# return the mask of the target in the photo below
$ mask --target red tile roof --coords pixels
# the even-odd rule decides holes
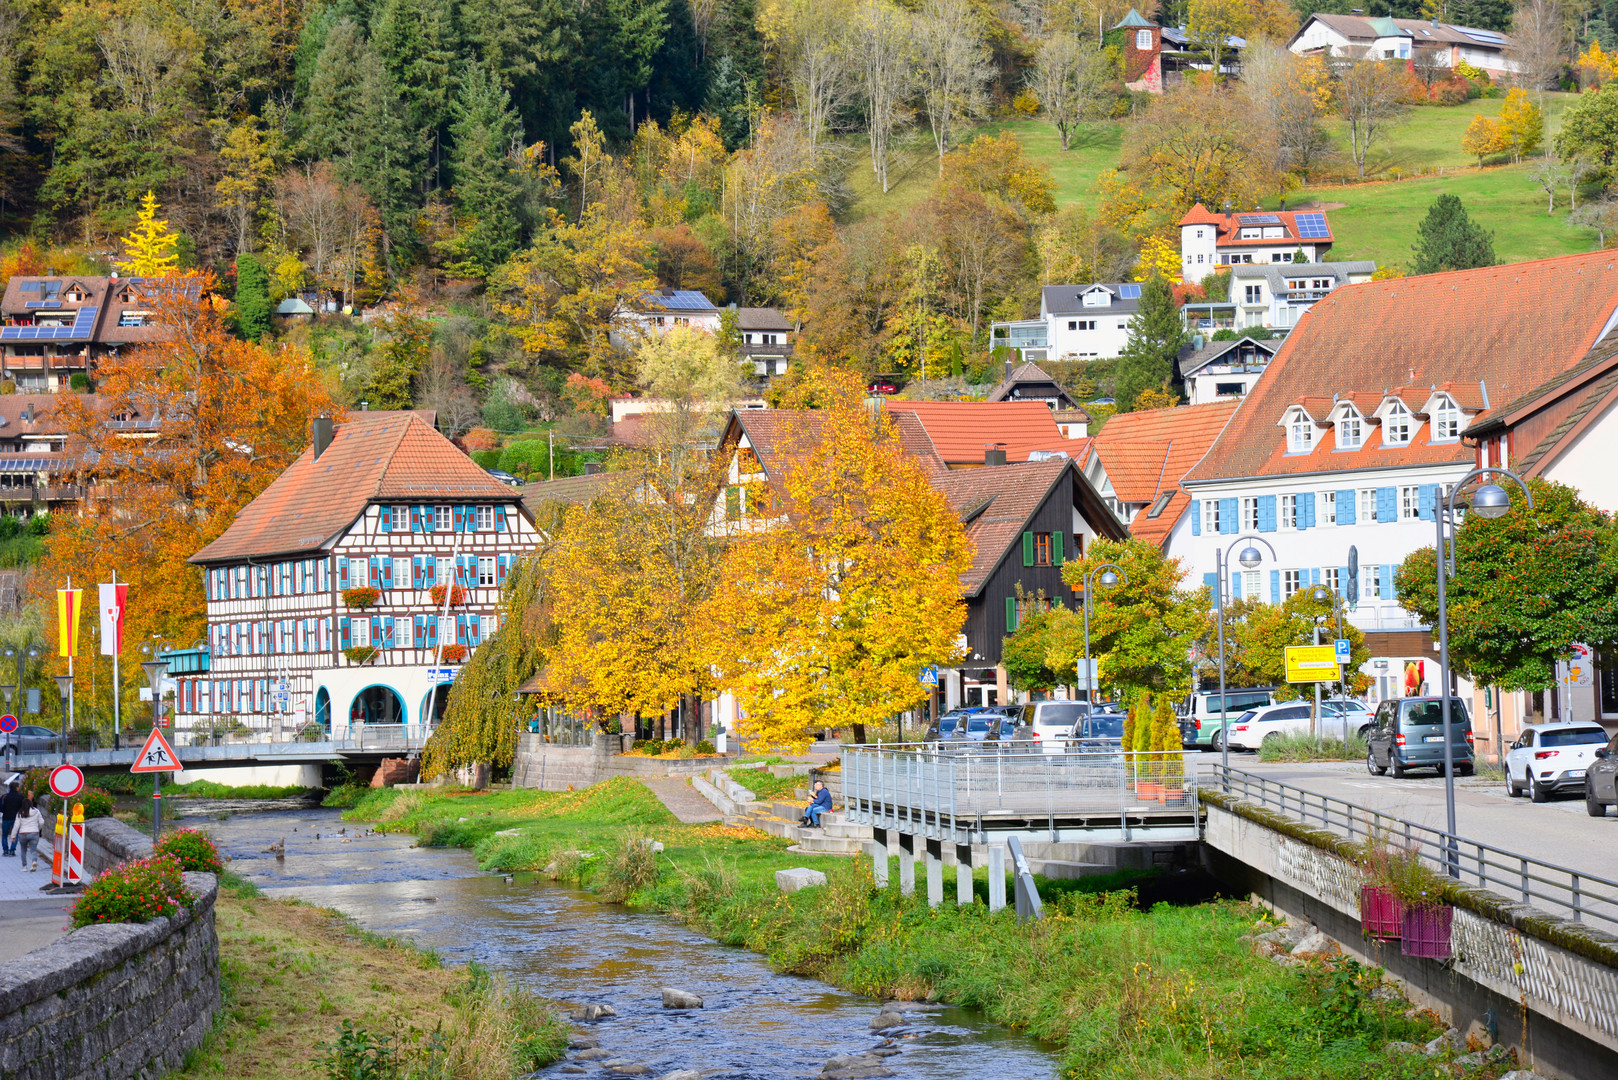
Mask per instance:
[[[1331,245],[1334,239],[1330,234],[1329,220],[1323,212],[1310,210],[1294,211],[1239,211],[1228,215],[1210,212],[1198,202],[1180,221],[1181,226],[1207,224],[1217,227],[1216,245],[1220,247],[1271,246],[1282,240],[1294,242]],[[1277,218],[1276,222],[1264,221],[1263,225],[1280,225],[1285,229],[1286,237],[1239,239],[1239,230],[1244,226],[1239,219],[1243,216],[1260,216]],[[1319,214],[1326,225],[1326,237],[1301,237],[1296,221],[1297,213]],[[1251,223],[1246,227],[1263,227],[1255,223]]]
[[[350,526],[371,502],[470,502],[518,504],[519,493],[494,478],[413,413],[357,414],[337,427],[331,444],[316,461],[311,446],[237,516],[223,534],[190,558],[194,564],[287,555],[320,550]]]
[[[1189,406],[1118,414],[1108,420],[1091,442],[1119,500],[1147,505],[1130,524],[1130,535],[1162,545],[1189,505],[1191,496],[1180,486],[1180,479],[1206,454],[1237,411],[1240,399]],[[1172,496],[1162,508],[1156,506],[1163,493]]]
[[[1051,409],[1044,402],[935,402],[891,400],[884,403],[891,414],[909,413],[919,421],[943,461],[951,468],[981,466],[985,459],[985,451],[998,445],[1005,449],[1008,463],[1027,461],[1030,452],[1037,450],[1069,450],[1068,443],[1057,426]]]
[[[1291,333],[1206,457],[1185,477],[1188,482],[1470,461],[1474,451],[1459,442],[1431,443],[1427,424],[1418,424],[1407,446],[1383,447],[1380,426],[1373,424],[1361,449],[1336,453],[1334,432],[1327,432],[1311,453],[1287,454],[1285,433],[1276,425],[1288,407],[1314,395],[1350,396],[1369,414],[1393,388],[1412,383],[1410,408],[1420,409],[1436,384],[1481,384],[1477,394],[1497,403],[1508,402],[1582,361],[1618,308],[1618,255],[1600,252],[1471,270],[1342,286],[1315,304]]]

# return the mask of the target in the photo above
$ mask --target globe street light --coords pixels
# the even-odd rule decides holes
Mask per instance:
[[[1218,627],[1219,677],[1221,727],[1216,734],[1220,742],[1221,764],[1228,790],[1229,745],[1228,716],[1226,685],[1226,665],[1223,605],[1225,578],[1229,552],[1238,544],[1247,542],[1247,546],[1238,553],[1237,562],[1246,569],[1254,569],[1262,562],[1262,554],[1253,543],[1263,544],[1269,551],[1272,558],[1279,560],[1273,545],[1263,538],[1250,535],[1238,538],[1222,549],[1216,548],[1216,579],[1215,584],[1216,616]]]
[[[1089,714],[1094,714],[1094,681],[1090,650],[1090,616],[1092,600],[1092,580],[1101,570],[1099,584],[1110,589],[1121,582],[1127,584],[1129,579],[1123,568],[1113,563],[1106,563],[1093,568],[1084,576],[1083,603],[1085,659],[1085,688]]]
[[[1522,476],[1503,468],[1475,468],[1448,489],[1436,519],[1437,541],[1435,552],[1440,662],[1440,691],[1443,734],[1447,827],[1445,861],[1449,876],[1459,879],[1459,862],[1454,784],[1454,766],[1451,730],[1451,706],[1446,583],[1448,576],[1454,573],[1454,561],[1458,556],[1455,541],[1454,513],[1456,496],[1473,480],[1482,477],[1506,477],[1522,489],[1528,509],[1533,510],[1533,497]],[[1490,482],[1478,488],[1471,499],[1471,511],[1486,519],[1495,519],[1504,515],[1511,507],[1510,495],[1496,483]]]
[[[59,741],[60,757],[62,763],[66,763],[66,752],[67,730],[69,718],[70,703],[73,691],[74,679],[73,675],[60,675],[55,677],[61,697],[62,707],[62,729]]]

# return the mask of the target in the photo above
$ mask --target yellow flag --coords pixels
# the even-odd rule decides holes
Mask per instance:
[[[83,589],[57,589],[58,609],[59,655],[63,657],[77,657],[77,641],[80,619],[82,611],[81,598]]]

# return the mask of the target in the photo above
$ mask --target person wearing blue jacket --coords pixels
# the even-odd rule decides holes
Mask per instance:
[[[803,823],[810,826],[818,828],[820,815],[832,808],[832,799],[829,791],[821,781],[815,781],[813,788],[813,796],[811,802],[805,809]]]

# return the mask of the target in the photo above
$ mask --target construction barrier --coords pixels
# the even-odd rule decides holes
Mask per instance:
[[[68,884],[79,884],[83,882],[84,824],[84,809],[82,803],[76,803],[73,807],[67,846],[67,863],[65,870]]]
[[[56,829],[54,837],[52,859],[52,884],[58,886],[64,884],[64,850],[66,846],[65,839],[67,827],[67,815],[59,812],[56,816]]]

